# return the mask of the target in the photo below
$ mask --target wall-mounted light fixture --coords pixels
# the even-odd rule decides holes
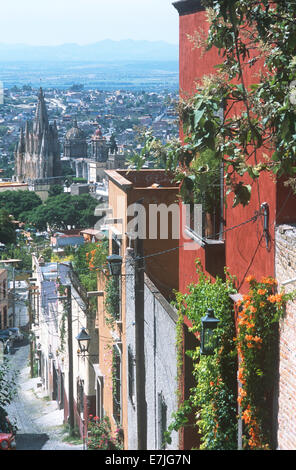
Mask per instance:
[[[215,348],[217,345],[216,336],[215,338],[214,332],[220,320],[215,317],[213,309],[208,309],[206,316],[202,317],[201,322],[202,326],[201,335],[201,342],[200,349],[201,355],[213,355]]]
[[[107,257],[107,260],[110,273],[113,276],[119,276],[121,275],[122,263],[122,257],[119,255],[114,254]]]
[[[87,352],[88,354],[89,346],[89,345],[91,338],[84,327],[83,327],[80,332],[76,337],[77,340],[79,345],[79,350],[81,354],[86,355]]]
[[[261,204],[261,208],[263,211],[263,219],[264,217],[263,224],[264,222],[263,231],[266,243],[266,247],[268,250],[269,246],[270,237],[269,230],[269,206],[267,202],[265,202]]]

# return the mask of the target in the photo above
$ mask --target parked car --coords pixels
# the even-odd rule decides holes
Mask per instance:
[[[13,344],[14,338],[12,332],[7,329],[3,330],[0,330],[0,340],[3,344],[4,354],[8,354],[10,351],[10,349]]]
[[[13,333],[8,329],[3,329],[5,330],[0,330],[0,338],[2,341],[5,340],[12,340],[13,338]]]
[[[23,334],[18,327],[11,327],[7,329],[10,331],[11,331],[13,336],[16,341],[22,341],[24,339],[24,335]]]
[[[15,450],[16,446],[15,437],[15,431],[8,418],[6,416],[6,418],[0,421],[0,450]]]

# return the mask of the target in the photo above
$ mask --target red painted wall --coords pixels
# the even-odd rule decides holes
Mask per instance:
[[[208,24],[206,20],[206,13],[202,11],[198,13],[180,16],[179,23],[179,78],[180,96],[184,97],[188,95],[192,95],[196,89],[196,81],[205,75],[214,74],[215,70],[214,66],[219,62],[219,57],[216,50],[212,50],[203,55],[201,49],[194,48],[193,44],[188,37],[188,35],[193,35],[195,31],[202,29],[208,31]],[[198,257],[205,267],[205,249],[200,247],[198,244],[194,244],[190,250],[182,248],[179,249],[179,290],[184,292],[189,284],[197,279],[195,265],[195,261]],[[181,234],[180,247],[186,242],[185,238]],[[182,138],[182,131],[180,128],[180,135]],[[181,226],[185,225],[181,219]]]
[[[296,198],[290,194],[288,189],[284,186],[282,181],[278,182],[269,174],[261,174],[257,182],[244,177],[243,181],[252,185],[252,196],[249,205],[245,207],[239,206],[232,209],[232,197],[228,198],[224,214],[225,222],[225,264],[229,269],[230,273],[237,276],[239,292],[244,293],[248,286],[244,278],[251,274],[259,279],[263,276],[274,275],[274,256],[275,252],[274,237],[275,224],[295,221]],[[195,49],[187,36],[194,35],[195,31],[202,29],[207,32],[208,26],[206,14],[203,10],[195,13],[180,16],[180,97],[195,92],[195,82],[205,75],[216,74],[215,65],[222,62],[217,50],[212,49],[203,55],[202,49]],[[187,285],[196,278],[195,260],[198,256],[205,267],[205,249],[197,246],[195,251],[179,249],[179,289],[184,292]],[[267,250],[263,233],[263,217],[259,217],[257,221],[245,224],[243,223],[255,215],[255,211],[260,211],[260,205],[264,202],[268,202],[270,215],[269,222],[270,242]],[[263,65],[258,63],[246,76],[246,86],[257,81],[256,75]],[[262,159],[262,153],[257,152],[257,162]],[[179,245],[183,244],[184,240],[182,238]],[[232,227],[243,224],[237,228]]]
[[[224,242],[225,249],[224,257],[212,247],[204,248],[195,243],[190,250],[180,247],[179,251],[179,290],[185,293],[189,284],[197,280],[195,261],[198,257],[206,273],[214,276],[221,271],[222,264],[228,267],[230,273],[236,276],[238,291],[243,294],[248,288],[245,278],[250,274],[254,275],[259,281],[262,276],[275,276],[275,228],[277,224],[296,222],[296,198],[284,184],[283,180],[276,181],[270,174],[263,173],[257,181],[252,181],[245,177],[243,181],[252,185],[252,197],[248,206],[232,208],[233,196],[228,197],[227,206],[224,210],[225,227]],[[215,65],[221,62],[218,52],[213,49],[203,55],[201,49],[195,49],[187,36],[202,28],[207,32],[208,26],[205,12],[199,11],[192,14],[180,15],[180,97],[194,93],[196,81],[205,75],[216,74]],[[184,356],[183,375],[179,383],[181,398],[186,399],[188,390],[192,385],[190,381],[192,376],[192,364]],[[267,202],[269,206],[269,242],[267,250],[263,229],[263,217],[258,217],[256,221],[245,223],[259,211],[262,202]],[[183,430],[180,434],[180,449],[189,449],[193,446],[198,448],[199,440],[195,432],[191,433]],[[189,333],[190,322],[185,319],[183,342],[184,351],[192,348],[193,335]],[[258,63],[248,74],[246,78],[246,86],[257,81],[256,74],[263,65]],[[262,152],[257,152],[257,162],[263,158]],[[187,240],[181,236],[180,243],[181,247]],[[184,224],[181,219],[181,233],[184,232]],[[195,422],[193,417],[190,423]],[[182,129],[180,135],[182,139]]]

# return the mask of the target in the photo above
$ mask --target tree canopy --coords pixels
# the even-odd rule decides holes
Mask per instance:
[[[42,204],[42,200],[35,192],[31,191],[5,191],[0,193],[0,208],[4,209],[17,220],[21,219],[21,214],[32,210]]]
[[[26,214],[26,222],[33,225],[40,230],[46,230],[48,226],[53,230],[62,230],[67,229],[69,225],[73,228],[82,228],[93,227],[98,218],[94,215],[95,209],[98,203],[93,197],[87,194],[77,196],[73,196],[68,193],[64,193],[48,198],[44,203]]]
[[[15,243],[16,239],[15,227],[9,214],[5,209],[0,209],[0,242],[6,245],[6,244],[10,244]]]

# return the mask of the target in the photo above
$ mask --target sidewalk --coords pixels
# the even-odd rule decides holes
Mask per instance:
[[[7,409],[10,419],[16,422],[18,429],[16,438],[17,446],[17,450],[83,450],[83,444],[72,444],[62,441],[68,435],[64,432],[63,421],[63,410],[59,409],[56,401],[49,400],[43,388],[36,385],[40,382],[40,378],[30,378],[30,367],[27,366],[28,360],[29,346],[20,346],[10,357],[11,364],[13,369],[19,370],[18,383],[19,388],[18,393],[13,402]]]

